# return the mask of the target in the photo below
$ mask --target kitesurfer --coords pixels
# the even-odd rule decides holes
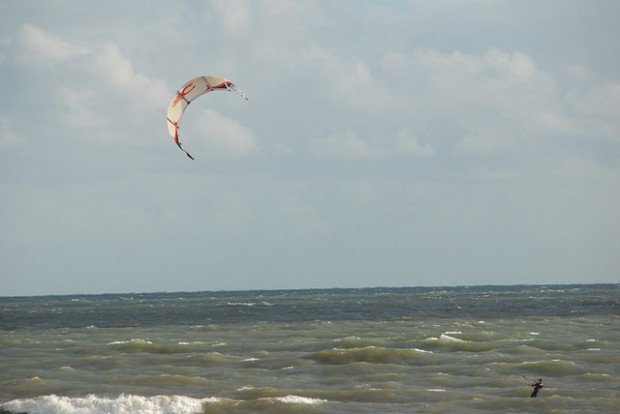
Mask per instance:
[[[533,398],[537,397],[538,395],[539,390],[543,388],[543,379],[541,378],[539,378],[537,382],[533,383],[530,383],[530,386],[534,388],[534,389],[531,394],[530,397]]]

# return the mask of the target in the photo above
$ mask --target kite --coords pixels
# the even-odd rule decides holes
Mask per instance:
[[[236,85],[231,81],[218,76],[209,75],[197,77],[187,82],[178,90],[168,106],[167,115],[167,126],[171,137],[176,144],[190,159],[194,160],[187,150],[184,149],[179,139],[179,130],[181,118],[184,112],[191,102],[200,96],[208,92],[220,90],[224,90],[235,93],[247,100],[247,97],[237,89]]]

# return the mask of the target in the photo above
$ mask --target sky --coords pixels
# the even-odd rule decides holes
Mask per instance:
[[[0,1],[0,296],[93,293],[356,287],[620,282],[620,24],[620,5],[617,1],[531,0],[307,1],[155,1],[151,2],[54,0],[45,1]],[[173,144],[166,129],[165,110],[177,89],[192,77],[213,74],[233,80],[250,100],[224,92],[209,93],[194,101],[183,116],[180,139],[197,160],[192,162]]]

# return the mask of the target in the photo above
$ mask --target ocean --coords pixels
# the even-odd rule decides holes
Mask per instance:
[[[0,413],[429,413],[618,413],[620,405],[620,284],[594,285],[391,288],[82,295],[31,297],[0,297]],[[529,382],[543,377],[544,385],[537,398],[531,398]]]

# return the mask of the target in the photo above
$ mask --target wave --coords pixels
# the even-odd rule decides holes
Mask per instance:
[[[362,338],[357,336],[349,336],[347,337],[334,339],[333,342],[337,343],[338,347],[345,348],[359,348],[367,346],[381,346],[385,344],[385,340],[375,338],[371,339]]]
[[[216,398],[197,399],[185,396],[173,396],[160,395],[148,397],[122,394],[116,398],[108,398],[92,395],[76,398],[53,395],[42,396],[33,398],[13,400],[0,405],[1,408],[10,412],[19,413],[27,412],[41,414],[55,414],[59,413],[68,414],[122,414],[126,413],[141,414],[186,414],[202,412],[204,404],[220,401]]]
[[[587,382],[602,383],[617,383],[617,378],[611,375],[604,373],[595,373],[587,372],[576,377],[581,381]]]
[[[193,354],[188,356],[189,359],[193,361],[193,360],[198,361],[201,363],[212,364],[216,364],[228,362],[239,361],[240,357],[231,356],[231,355],[222,354],[218,352],[212,351],[214,352],[199,353]]]
[[[446,342],[450,343],[455,342],[461,343],[470,342],[462,339],[451,336],[449,335],[459,334],[463,334],[460,332],[445,332],[447,333],[442,333],[438,339],[441,342]]]
[[[117,349],[127,352],[140,352],[160,354],[186,353],[204,346],[204,342],[195,342],[191,343],[187,342],[179,342],[175,344],[156,344],[148,340],[140,338],[134,338],[129,340],[109,342],[107,345],[115,347]]]
[[[215,399],[204,402],[202,409],[202,413],[228,413],[233,412],[237,413],[244,412],[252,413],[261,412],[286,413],[291,413],[316,412],[314,408],[327,402],[327,400],[316,398],[307,397],[291,394],[281,396],[265,397],[248,400],[243,400],[227,398]]]
[[[273,305],[275,304],[263,301],[261,302],[226,302],[225,305],[228,306],[244,306],[249,307],[260,306],[264,306],[268,307],[275,306]]]
[[[362,362],[377,364],[423,365],[432,363],[429,356],[432,352],[416,348],[389,348],[373,346],[358,348],[335,348],[321,351],[311,354],[307,358],[321,363],[333,365],[339,365]]]
[[[186,396],[170,395],[143,396],[122,394],[116,398],[109,398],[92,395],[88,395],[84,397],[73,397],[51,395],[32,398],[14,400],[0,404],[0,412],[5,410],[11,413],[21,413],[25,412],[40,414],[124,414],[128,413],[137,414],[186,414],[220,412],[254,412],[258,411],[281,412],[303,412],[305,406],[313,413],[313,407],[327,402],[327,400],[302,396],[291,394],[265,397],[249,400],[213,397],[205,398],[194,398]]]
[[[533,372],[550,376],[550,375],[557,376],[569,375],[583,373],[584,369],[579,365],[572,361],[555,359],[536,362],[524,362],[520,365],[529,372]]]
[[[429,346],[449,351],[457,351],[480,352],[489,351],[497,348],[499,345],[492,341],[476,341],[458,338],[452,335],[462,334],[459,332],[447,332],[442,334],[438,337],[431,337],[424,339],[423,343]]]

